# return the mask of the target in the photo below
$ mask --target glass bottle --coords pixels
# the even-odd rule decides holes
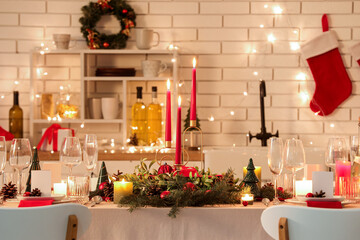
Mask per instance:
[[[146,145],[147,141],[147,109],[142,99],[142,87],[137,87],[137,99],[136,103],[132,106],[132,118],[131,131],[134,136],[135,133],[139,142],[139,145]]]
[[[149,104],[148,109],[147,115],[148,131],[148,145],[152,145],[156,144],[157,139],[161,138],[162,132],[162,123],[161,125],[162,119],[162,108],[158,102],[157,97],[157,87],[153,85],[152,90],[152,102]]]
[[[13,134],[15,138],[23,138],[23,112],[19,105],[19,93],[18,91],[14,91],[13,94],[13,106],[10,108],[9,113],[9,132]]]

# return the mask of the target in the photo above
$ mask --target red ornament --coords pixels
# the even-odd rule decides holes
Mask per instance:
[[[22,195],[25,197],[31,196],[30,195],[31,193],[30,192],[26,192]]]
[[[170,195],[170,191],[164,191],[160,194],[160,198],[163,199],[167,196]]]
[[[102,182],[99,186],[99,190],[103,190],[105,185],[109,183],[106,182]]]
[[[108,202],[112,201],[111,200],[110,197],[105,197],[105,201]]]
[[[184,184],[183,190],[186,190],[184,191],[189,190],[195,190],[195,185],[193,183],[189,182],[188,182]]]
[[[212,191],[210,190],[206,190],[205,193],[206,194]]]
[[[195,172],[199,178],[200,176],[197,170],[195,169],[197,168],[191,167],[182,166],[180,171],[179,174],[185,177],[189,177],[190,172],[191,172],[193,177],[195,176]],[[175,172],[174,176],[177,175],[177,172]]]
[[[109,47],[109,43],[105,42],[104,44],[103,42],[103,45],[105,48]]]
[[[312,193],[307,193],[306,196],[308,198],[314,197],[314,194]]]
[[[164,165],[160,166],[158,170],[158,174],[171,173],[173,170],[173,168],[169,165],[166,163]]]
[[[245,208],[248,204],[248,202],[246,201],[242,201],[243,206],[245,206]]]
[[[126,14],[128,12],[125,8],[124,10],[123,8],[122,13]]]
[[[281,187],[279,187],[278,186],[277,191],[282,192],[284,192],[284,189]]]

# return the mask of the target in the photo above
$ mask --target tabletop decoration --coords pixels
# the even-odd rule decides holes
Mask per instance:
[[[83,16],[78,20],[81,24],[81,31],[90,49],[121,49],[126,47],[126,42],[130,35],[130,29],[135,27],[136,23],[135,22],[136,16],[134,11],[132,7],[123,0],[99,0],[96,2],[91,2],[87,5],[82,7]],[[99,32],[96,28],[97,24],[103,15],[114,15],[119,22],[121,27],[120,31],[116,34],[107,35]]]
[[[260,196],[260,191],[258,187],[258,184],[259,180],[256,175],[254,169],[255,171],[255,166],[254,166],[252,158],[250,158],[249,161],[247,168],[247,172],[246,175],[243,180],[245,186],[249,186],[251,189],[251,193],[256,197]]]
[[[312,192],[312,184],[313,186],[312,180],[304,180],[306,179],[300,181],[296,181],[296,196],[303,196],[307,194],[308,192]]]
[[[319,172],[313,172],[312,177],[312,191],[308,191],[313,193],[316,192],[321,192],[319,191],[327,192],[327,197],[333,197],[334,187],[334,176],[333,172],[317,171]]]
[[[242,194],[241,197],[241,203],[245,206],[247,206],[249,203],[249,205],[253,205],[254,199],[254,195],[252,194]],[[245,201],[245,205],[244,203]]]
[[[125,175],[125,180],[133,183],[133,194],[120,199],[120,206],[128,206],[130,212],[140,207],[150,206],[155,207],[170,207],[169,216],[175,218],[181,208],[188,206],[199,207],[206,205],[229,204],[240,204],[240,193],[243,188],[242,184],[239,184],[239,180],[235,179],[233,171],[230,169],[224,174],[213,174],[209,170],[205,172],[204,170],[200,171],[196,168],[183,166],[180,171],[176,172],[159,174],[157,170],[151,168],[156,161],[152,161],[148,167],[144,158],[135,169],[135,173]]]
[[[16,197],[17,193],[17,189],[16,184],[12,184],[11,180],[8,184],[4,184],[4,186],[2,188],[0,195],[4,196],[3,197],[4,202],[7,199],[12,199]]]
[[[31,165],[29,169],[29,175],[26,184],[26,188],[25,192],[30,192],[31,190],[31,172],[34,170],[41,170],[38,156],[38,152],[37,148],[34,147],[33,158]]]
[[[62,195],[66,195],[67,193],[67,184],[66,182],[63,182],[59,183],[54,183],[53,186],[53,193],[55,194]]]
[[[23,194],[24,197],[38,197],[42,196],[42,193],[40,189],[36,188],[35,188],[30,192],[28,191]]]
[[[52,124],[51,126],[44,130],[43,129],[43,133],[42,137],[37,146],[37,149],[44,151],[59,151],[63,142],[64,142],[65,138],[69,136],[75,136],[75,132],[73,129],[69,128],[62,128],[61,125],[57,124]]]
[[[50,171],[38,170],[33,170],[31,173],[32,177],[31,184],[31,189],[40,189],[42,192],[44,196],[51,196],[51,173]]]
[[[262,199],[267,199],[272,202],[275,196],[275,192],[274,185],[271,183],[266,183],[265,186],[264,184],[260,190],[260,196],[259,200]],[[278,197],[280,201],[283,201],[292,197],[292,194],[280,187],[277,188],[278,193]]]

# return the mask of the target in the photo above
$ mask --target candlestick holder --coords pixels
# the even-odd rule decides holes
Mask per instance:
[[[196,125],[196,120],[190,120],[190,126],[184,130],[183,135],[183,149],[185,149],[185,144],[186,134],[189,134],[190,138],[190,142],[192,142],[193,134],[194,131],[199,133],[201,137],[200,148],[200,150],[198,146],[196,149],[200,151],[200,155],[201,169],[204,169],[205,165],[204,167],[203,147],[203,134],[202,130],[198,127]],[[191,148],[193,146],[190,146],[190,150]]]
[[[186,162],[184,164],[183,159],[184,159],[182,156],[182,163],[180,164],[175,164],[175,159],[171,154],[173,151],[175,154],[176,149],[171,147],[171,143],[169,140],[168,143],[165,143],[165,147],[158,149],[157,150],[155,154],[155,159],[156,161],[159,165],[160,166],[162,165],[162,161],[167,158],[174,162],[174,166],[177,171],[181,169],[181,167],[186,165],[190,159],[189,154],[185,149],[182,149],[182,154],[187,156]],[[160,156],[161,152],[162,153],[165,152],[165,155],[161,157]],[[166,154],[167,153],[169,154]]]

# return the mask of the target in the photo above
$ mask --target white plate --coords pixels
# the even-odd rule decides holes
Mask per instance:
[[[58,201],[64,198],[65,196],[66,195],[54,194],[50,196],[42,196],[38,197],[28,196],[29,197],[21,196],[17,196],[18,200],[51,200]]]
[[[303,205],[307,205],[308,204],[304,201],[301,201],[297,199],[285,199],[285,202],[290,203]],[[350,204],[353,204],[357,202],[353,200],[344,200],[341,202],[342,206]]]
[[[323,198],[309,197],[311,198],[303,197],[298,196],[297,199],[300,201],[306,202],[307,201],[325,202],[332,202],[330,201],[334,202],[337,201],[341,202],[346,199],[344,198],[346,197],[341,196],[327,197]]]

